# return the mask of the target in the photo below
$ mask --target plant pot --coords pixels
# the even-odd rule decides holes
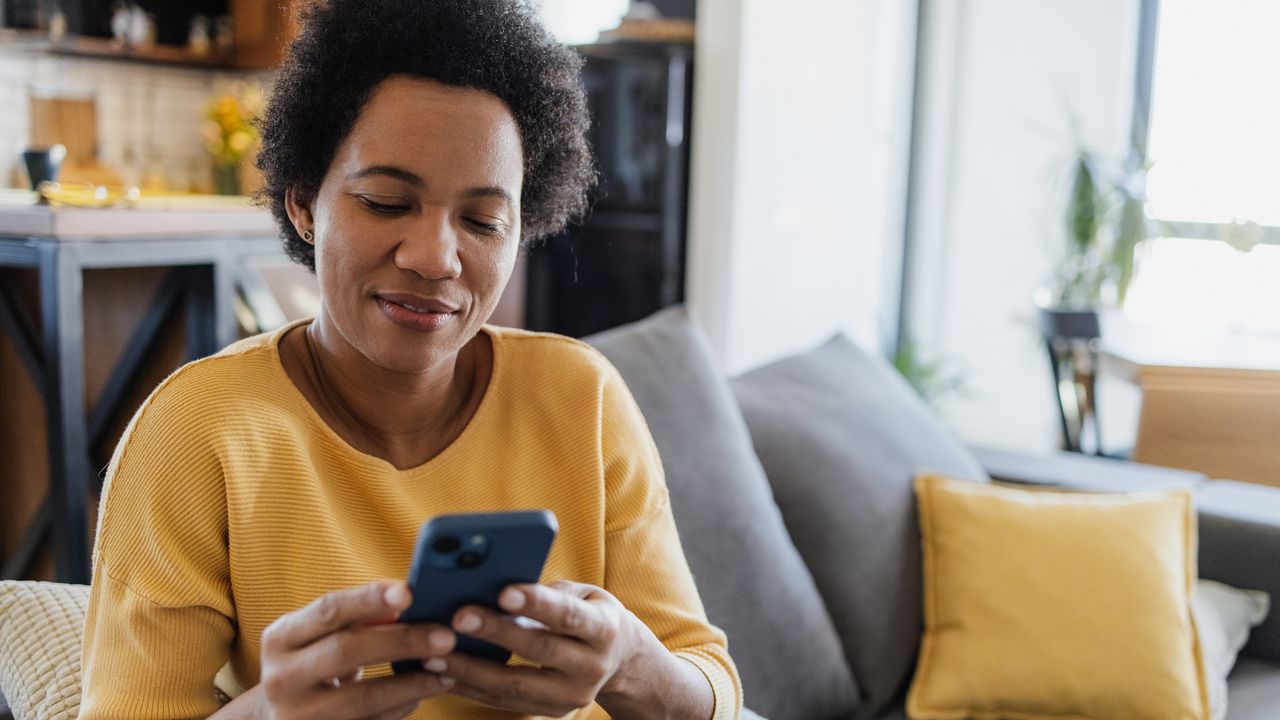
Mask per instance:
[[[1041,335],[1047,340],[1056,338],[1090,340],[1101,336],[1099,314],[1097,308],[1069,308],[1040,306],[1039,311],[1039,324]]]
[[[1039,327],[1052,373],[1054,394],[1057,405],[1062,435],[1062,449],[1069,451],[1102,455],[1102,436],[1097,420],[1096,403],[1097,342],[1101,336],[1099,314],[1096,308],[1056,307],[1038,304]],[[1092,429],[1092,448],[1086,448],[1086,437]]]

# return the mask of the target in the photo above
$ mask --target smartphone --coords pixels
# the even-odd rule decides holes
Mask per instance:
[[[429,518],[420,528],[408,581],[413,597],[411,606],[397,620],[404,623],[434,623],[449,627],[456,611],[468,604],[498,609],[498,595],[510,584],[537,583],[558,529],[556,516],[549,509],[513,512],[453,514]],[[510,650],[458,633],[456,651],[502,663],[510,659]],[[420,659],[393,662],[394,673],[422,670]]]

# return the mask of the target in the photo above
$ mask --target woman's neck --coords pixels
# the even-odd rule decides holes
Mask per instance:
[[[482,332],[457,353],[423,373],[401,373],[377,366],[346,341],[323,313],[310,324],[293,330],[280,341],[286,372],[323,419],[340,437],[357,450],[381,458],[401,470],[422,465],[448,447],[460,434],[473,417],[486,388],[492,368],[492,350],[489,338]]]

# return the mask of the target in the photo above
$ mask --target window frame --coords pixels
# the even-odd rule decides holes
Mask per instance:
[[[1144,166],[1148,159],[1155,63],[1158,38],[1160,0],[1140,0],[1140,12],[1137,69],[1130,137],[1130,149],[1126,168],[1132,172]],[[1261,244],[1280,245],[1280,226],[1252,224],[1175,221],[1148,215],[1148,222],[1157,231],[1151,236],[1224,242],[1244,232],[1248,233],[1251,241]]]

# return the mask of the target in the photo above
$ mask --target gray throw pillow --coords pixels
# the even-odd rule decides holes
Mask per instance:
[[[887,363],[867,355],[841,335],[810,352],[787,358],[735,378],[733,388],[792,538],[807,563],[840,634],[844,650],[863,694],[857,717],[876,717],[902,695],[913,671],[923,626],[920,536],[912,480],[925,470],[963,479],[986,480],[986,474],[969,453],[935,418],[913,390]]]
[[[622,375],[646,419],[662,459],[680,537],[710,621],[727,633],[730,652],[743,679],[745,703],[770,720],[831,718],[848,714],[857,705],[857,690],[831,620],[811,576],[788,535],[725,377],[716,367],[706,342],[684,308],[673,308],[641,321],[585,339],[605,354]]]
[[[1201,579],[1197,582],[1192,599],[1192,607],[1198,630],[1204,662],[1205,679],[1208,692],[1211,720],[1226,720],[1228,708],[1228,677],[1236,662],[1238,654],[1247,641],[1251,630],[1262,622],[1268,614],[1270,596],[1263,591],[1237,589],[1214,581]]]

